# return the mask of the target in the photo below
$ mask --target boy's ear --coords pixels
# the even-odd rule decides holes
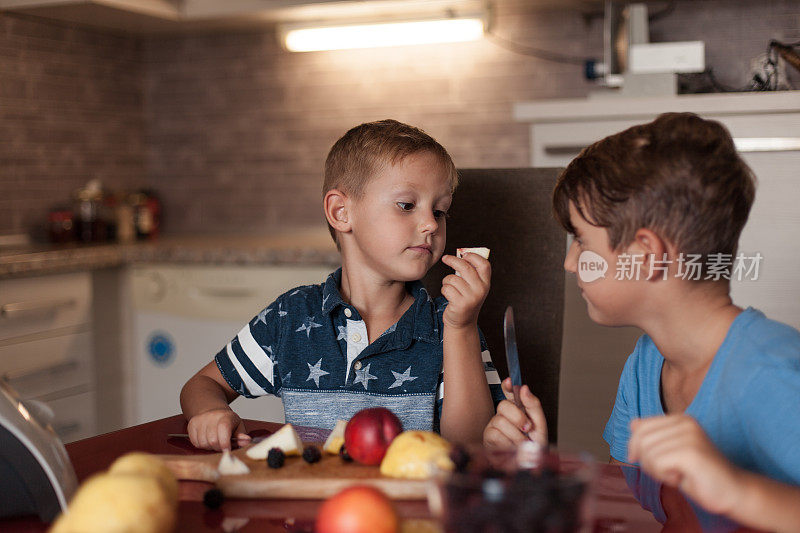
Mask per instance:
[[[664,269],[669,267],[670,263],[664,261],[670,261],[673,252],[668,242],[663,239],[655,232],[646,228],[640,228],[635,233],[633,242],[629,246],[628,250],[630,254],[642,254],[642,265],[641,270],[643,278],[649,280],[661,278],[665,279],[667,275]]]
[[[348,198],[346,194],[337,189],[331,189],[324,195],[324,210],[328,223],[337,231],[345,233],[350,231],[350,226],[348,214]]]

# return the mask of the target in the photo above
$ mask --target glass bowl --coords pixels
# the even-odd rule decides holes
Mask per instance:
[[[521,448],[490,450],[475,448],[469,450],[470,461],[463,471],[439,474],[435,488],[429,495],[429,504],[432,513],[440,518],[446,533],[499,532],[509,533],[520,532],[574,532],[591,523],[591,482],[595,475],[594,461],[589,455],[557,454],[544,451],[532,452],[533,447],[527,444]]]

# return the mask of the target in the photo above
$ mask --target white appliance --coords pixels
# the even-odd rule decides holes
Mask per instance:
[[[128,410],[128,424],[138,424],[181,413],[179,395],[183,384],[229,342],[250,319],[283,292],[300,285],[321,283],[338,265],[286,265],[261,267],[150,265],[132,267],[130,281],[133,316],[131,362],[131,404]],[[284,420],[283,407],[280,398],[270,396],[256,399],[238,398],[231,405],[241,417],[279,422]]]

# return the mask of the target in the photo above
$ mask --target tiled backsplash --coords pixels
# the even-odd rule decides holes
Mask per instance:
[[[26,232],[43,223],[48,209],[57,204],[68,204],[73,190],[83,185],[91,178],[100,178],[109,189],[144,185],[146,179],[144,135],[142,42],[135,39],[41,22],[39,19],[0,14],[0,214],[0,234]]]
[[[527,125],[512,121],[512,103],[543,98],[584,96],[593,86],[583,80],[581,66],[551,63],[505,50],[487,40],[471,43],[404,48],[292,54],[281,49],[272,31],[141,38],[100,33],[7,14],[0,16],[0,213],[0,233],[27,231],[42,221],[49,206],[67,202],[71,192],[90,178],[100,178],[107,188],[153,187],[163,197],[165,232],[258,232],[286,225],[320,224],[322,167],[328,148],[348,128],[364,121],[390,117],[418,125],[444,143],[459,167],[526,166],[529,160]],[[770,38],[800,41],[800,0],[681,0],[669,15],[651,23],[652,40],[705,40],[708,64],[722,83],[739,87],[747,83],[751,58],[763,53]],[[524,0],[495,1],[495,33],[523,44],[583,57],[602,56],[602,25],[599,19],[587,23],[579,11],[535,10]],[[669,3],[650,2],[654,12]]]

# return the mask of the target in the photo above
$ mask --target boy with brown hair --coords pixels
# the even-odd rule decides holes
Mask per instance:
[[[800,487],[800,458],[800,332],[770,319],[753,308],[742,309],[734,305],[729,294],[729,280],[719,272],[719,262],[733,259],[754,198],[755,182],[751,171],[737,153],[729,133],[721,124],[687,113],[668,113],[647,124],[633,127],[589,146],[562,172],[554,191],[554,216],[574,238],[565,260],[565,270],[578,274],[578,284],[593,321],[608,326],[635,325],[645,331],[625,365],[613,410],[604,433],[613,461],[639,463],[644,470],[661,481],[679,488],[703,507],[755,527],[791,530],[800,522]],[[541,410],[529,390],[523,392],[527,413],[504,401],[483,434],[486,445],[516,443],[529,436],[542,441]],[[582,254],[607,262],[609,274],[596,280],[581,276]]]
[[[445,438],[463,441],[479,440],[483,428],[494,412],[493,398],[502,399],[498,378],[477,325],[477,315],[490,287],[490,262],[474,253],[461,258],[443,256],[446,236],[446,217],[457,182],[457,171],[446,149],[423,131],[390,119],[355,126],[334,144],[326,160],[322,202],[326,218],[342,257],[342,267],[321,284],[298,287],[285,293],[256,315],[222,351],[183,386],[181,402],[191,441],[197,448],[229,449],[232,433],[244,444],[248,439],[242,421],[227,405],[238,396],[281,395],[287,423],[332,429],[338,419],[346,420],[362,408],[381,406],[391,409],[401,420],[405,429],[439,430]],[[459,274],[444,277],[441,297],[432,300],[419,281],[440,258]]]

